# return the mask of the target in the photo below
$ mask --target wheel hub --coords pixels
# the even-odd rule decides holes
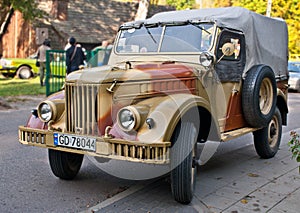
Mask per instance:
[[[277,129],[273,124],[270,129],[270,135],[272,139],[275,134],[276,136]]]

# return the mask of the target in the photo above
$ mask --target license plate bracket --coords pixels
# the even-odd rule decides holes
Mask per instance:
[[[67,147],[72,148],[90,151],[94,151],[95,153],[96,147],[96,138],[89,137],[83,136],[74,135],[70,134],[59,133],[55,133],[53,134],[54,140],[54,145],[57,146]]]

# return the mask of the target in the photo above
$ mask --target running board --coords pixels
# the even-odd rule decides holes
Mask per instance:
[[[221,134],[221,142],[225,142],[226,141],[231,140],[240,136],[244,135],[248,133],[253,132],[259,129],[260,128],[256,128],[244,127],[246,128],[242,128],[240,129],[234,130],[227,132]]]

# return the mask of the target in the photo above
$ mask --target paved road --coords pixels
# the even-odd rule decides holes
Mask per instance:
[[[53,176],[50,170],[47,157],[47,150],[39,148],[23,146],[17,142],[17,129],[18,125],[24,124],[28,115],[28,110],[15,110],[13,111],[0,111],[0,181],[0,212],[77,212],[84,211],[95,205],[105,203],[114,202],[114,199],[107,199],[118,193],[118,195],[123,196],[139,189],[148,183],[148,181],[130,181],[117,178],[104,173],[86,158],[77,178],[73,181],[62,181]],[[183,207],[172,200],[169,186],[165,182],[169,179],[159,179],[158,184],[162,182],[164,184],[151,186],[154,190],[153,193],[158,194],[166,194],[170,200],[166,201],[160,200],[160,196],[152,196],[153,205],[161,203],[170,207],[178,207],[179,211],[183,211],[188,212],[202,207],[204,203],[198,202],[196,198],[194,206],[187,206]],[[300,113],[300,94],[292,93],[289,98],[290,113],[288,118],[289,122],[289,126],[284,128],[284,132],[287,133],[291,130],[299,127]],[[252,143],[252,138],[250,134],[237,140],[227,143],[222,144],[219,148],[217,153],[215,159],[234,149],[239,149],[242,147],[251,148],[248,144]],[[230,167],[235,160],[233,159],[228,159],[224,162],[214,161],[201,168],[201,174],[209,176],[211,171],[209,165],[226,165]],[[142,189],[138,195],[142,197],[149,196]],[[255,155],[255,150],[248,150],[251,155]],[[202,180],[197,183],[204,185],[203,178],[199,176]],[[217,178],[215,182],[222,182],[222,180]],[[213,185],[206,188],[206,190],[210,190]],[[123,210],[126,208],[122,206]]]
[[[299,213],[300,187],[299,163],[292,159],[286,142],[289,140],[289,133],[284,133],[280,150],[275,157],[267,160],[257,157],[253,146],[249,145],[241,148],[215,157],[208,162],[205,166],[201,166],[197,175],[197,183],[194,197],[192,201],[189,205],[183,205],[176,202],[171,196],[169,182],[168,178],[158,180],[142,188],[138,188],[135,186],[130,189],[115,196],[84,212],[87,213],[163,213],[180,213],[184,212],[189,213],[253,213],[258,212],[281,213]],[[135,187],[136,191],[131,190]],[[296,130],[300,132],[300,128]]]
[[[28,110],[18,110],[16,111],[0,111],[0,181],[0,212],[6,213],[10,212],[23,213],[28,212],[32,213],[49,212],[78,212],[86,209],[130,187],[134,182],[119,179],[106,174],[100,170],[86,158],[78,176],[74,181],[62,181],[53,176],[48,163],[48,159],[47,150],[41,148],[24,146],[18,143],[17,129],[18,125],[24,124],[28,116]]]
[[[211,160],[204,165],[199,167],[197,178],[197,182],[194,199],[189,205],[182,205],[178,203],[172,198],[168,178],[163,178],[156,180],[145,187],[136,185],[112,198],[105,201],[85,211],[85,213],[112,213],[116,212],[133,213],[172,213],[177,212],[202,213],[246,213],[259,212],[282,213],[299,213],[300,186],[299,164],[292,158],[287,143],[290,138],[289,131],[294,130],[300,133],[300,94],[291,94],[289,100],[290,110],[288,127],[284,127],[283,132],[280,149],[276,156],[270,159],[260,159],[256,153],[252,141],[252,135],[249,134],[237,140],[231,142],[225,143],[218,147],[218,151]]]

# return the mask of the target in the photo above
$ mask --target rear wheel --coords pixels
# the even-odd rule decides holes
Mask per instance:
[[[83,159],[83,155],[81,154],[71,153],[65,152],[49,149],[48,151],[50,167],[54,175],[62,179],[69,180],[74,179],[78,173],[80,169]]]
[[[17,72],[17,76],[21,79],[30,79],[28,78],[32,77],[32,73],[30,67],[26,66],[22,66],[18,68]]]
[[[280,112],[278,108],[276,108],[275,112],[271,120],[267,126],[253,133],[254,137],[254,143],[257,154],[261,157],[265,159],[272,158],[277,152],[279,148],[281,138],[282,130],[282,121]]]
[[[197,166],[195,162],[196,154],[196,146],[197,132],[196,128],[194,124],[189,122],[178,125],[173,136],[173,145],[171,153],[171,164],[172,168],[171,175],[171,183],[172,193],[175,200],[181,203],[186,204],[190,203],[193,197],[196,182]]]

